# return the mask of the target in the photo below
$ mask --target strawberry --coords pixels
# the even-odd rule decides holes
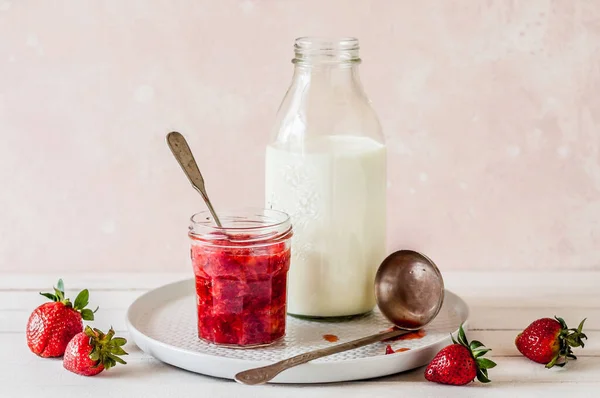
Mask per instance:
[[[444,384],[459,385],[463,385],[473,381],[476,377],[480,382],[485,383],[489,382],[487,370],[496,366],[496,363],[488,359],[481,357],[491,349],[485,348],[481,342],[474,340],[469,344],[461,324],[459,330],[457,342],[451,335],[453,344],[444,348],[434,357],[425,370],[425,378],[430,381]]]
[[[105,334],[100,330],[86,326],[84,331],[74,336],[67,346],[63,361],[64,368],[74,373],[86,376],[92,376],[97,374],[116,365],[116,363],[127,364],[124,360],[119,357],[119,355],[128,355],[121,347],[127,343],[126,339],[119,337],[114,337],[115,332],[112,328]]]
[[[89,293],[87,289],[82,290],[76,298],[74,304],[64,297],[64,286],[61,278],[54,289],[54,293],[39,293],[53,301],[43,304],[36,308],[30,316],[28,321],[26,330],[27,344],[32,352],[42,357],[57,357],[62,356],[68,343],[75,335],[83,330],[83,320],[93,320],[95,311],[85,308],[89,300]]]
[[[554,366],[563,366],[567,363],[568,359],[577,359],[572,352],[571,347],[584,347],[584,343],[582,339],[587,339],[587,337],[582,331],[583,325],[586,319],[581,322],[577,329],[569,329],[565,322],[562,318],[555,317],[555,319],[549,318],[545,318],[539,319],[530,324],[522,333],[518,334],[515,340],[516,348],[526,357],[535,362],[546,364],[546,368],[550,368]]]

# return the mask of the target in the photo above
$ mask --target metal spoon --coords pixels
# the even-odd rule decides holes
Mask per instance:
[[[167,135],[167,142],[170,149],[192,185],[200,194],[204,200],[214,220],[218,227],[223,227],[214,209],[206,192],[204,180],[191,151],[183,135],[177,132],[172,132]]]
[[[376,274],[375,283],[376,300],[379,308],[384,316],[397,327],[396,329],[347,342],[330,347],[301,354],[270,365],[241,372],[235,375],[235,380],[240,383],[250,385],[263,384],[271,380],[280,373],[290,368],[316,359],[396,337],[422,328],[431,322],[437,315],[441,309],[444,298],[444,285],[442,275],[434,262],[424,255],[411,250],[400,250],[387,257],[380,266]]]

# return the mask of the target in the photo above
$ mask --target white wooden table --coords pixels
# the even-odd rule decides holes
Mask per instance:
[[[212,378],[187,372],[161,363],[140,351],[135,345],[128,343],[128,364],[88,379],[63,370],[61,359],[41,359],[30,352],[26,344],[24,330],[30,312],[45,299],[36,293],[50,289],[60,275],[26,275],[0,274],[0,397],[21,397],[58,396],[66,398],[101,397],[204,397],[208,398],[231,397],[355,397],[384,398],[428,396],[433,397],[502,397],[567,396],[600,397],[600,272],[552,273],[444,272],[446,286],[466,299],[471,309],[469,338],[480,340],[493,350],[490,356],[499,364],[490,373],[492,384],[473,383],[465,387],[442,386],[425,381],[422,368],[405,373],[368,381],[323,385],[271,385],[252,387],[239,385],[231,381]],[[169,282],[186,278],[188,274],[81,274],[77,275],[63,275],[68,296],[74,298],[75,292],[83,288],[90,288],[90,305],[101,305],[94,324],[103,330],[112,325],[123,337],[128,337],[124,321],[126,309],[135,298],[147,290]],[[548,370],[520,356],[514,345],[515,335],[536,318],[556,315],[561,316],[574,328],[583,317],[588,317],[585,330],[589,338],[584,349],[576,349],[577,361],[570,362],[567,367]]]

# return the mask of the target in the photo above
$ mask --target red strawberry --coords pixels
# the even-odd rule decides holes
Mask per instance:
[[[496,363],[486,358],[480,358],[491,349],[484,347],[481,342],[474,340],[469,344],[461,324],[459,330],[457,342],[452,335],[453,344],[444,348],[434,357],[425,370],[425,378],[430,381],[444,384],[459,385],[463,385],[473,381],[476,377],[480,382],[485,383],[489,382],[487,370],[496,366]]]
[[[74,336],[67,346],[63,361],[64,368],[75,373],[86,376],[92,376],[97,374],[116,365],[116,363],[127,364],[124,360],[119,357],[119,355],[128,355],[121,347],[127,343],[126,339],[119,337],[113,337],[115,333],[112,327],[106,335],[100,330],[86,326],[85,331]]]
[[[567,363],[568,359],[576,359],[572,352],[571,347],[584,347],[584,343],[581,339],[587,339],[587,337],[582,331],[583,325],[586,319],[581,322],[577,329],[569,329],[565,322],[562,318],[555,317],[555,319],[549,318],[545,318],[539,319],[530,324],[525,330],[516,337],[515,343],[519,351],[525,356],[531,360],[539,363],[546,364],[546,368],[550,368],[554,366],[563,366]]]
[[[392,345],[388,345],[386,346],[385,355],[387,355],[391,354],[395,353],[395,352],[391,346]]]
[[[35,309],[28,320],[26,332],[28,346],[32,352],[42,357],[57,357],[62,356],[68,343],[72,337],[83,330],[83,320],[94,320],[94,311],[85,308],[89,300],[89,293],[87,289],[82,290],[76,298],[74,305],[64,295],[64,286],[61,278],[54,290],[55,294],[45,293],[39,293],[53,301],[43,304]]]

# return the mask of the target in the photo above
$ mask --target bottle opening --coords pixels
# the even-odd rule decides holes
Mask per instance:
[[[357,38],[349,37],[334,38],[320,37],[300,37],[295,40],[295,57],[292,62],[296,64],[334,63],[358,63],[361,61],[359,57],[359,42]]]

